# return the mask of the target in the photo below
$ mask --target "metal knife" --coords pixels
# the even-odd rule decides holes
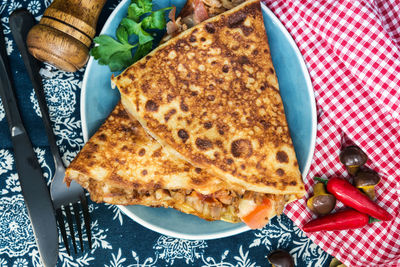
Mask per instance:
[[[4,36],[2,27],[0,26],[0,94],[8,123],[14,150],[15,162],[21,188],[25,203],[31,222],[36,241],[42,261],[45,266],[56,266],[58,255],[58,233],[54,209],[50,196],[41,168],[37,159],[28,135],[23,124],[17,104],[17,100],[14,91],[11,72],[8,61]]]

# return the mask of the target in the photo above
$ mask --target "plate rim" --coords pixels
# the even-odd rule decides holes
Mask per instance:
[[[299,48],[290,34],[278,18],[265,4],[261,2],[261,9],[268,14],[279,28],[289,42],[295,53],[300,63],[300,66],[304,76],[308,90],[308,93],[311,106],[311,123],[312,127],[311,132],[311,146],[302,175],[303,180],[305,180],[310,168],[314,155],[315,151],[317,127],[316,100],[314,90],[309,72],[304,59]],[[146,228],[161,234],[177,238],[192,240],[209,240],[227,237],[239,234],[251,230],[246,224],[231,230],[222,231],[222,232],[214,234],[187,234],[165,229],[147,222],[135,214],[128,210],[126,206],[116,205],[123,213],[131,219]],[[84,143],[85,144],[89,140],[86,116],[86,91],[88,80],[88,73],[94,63],[94,59],[91,55],[84,73],[82,84],[80,98],[80,105],[81,125]],[[125,4],[128,0],[122,0],[112,12],[107,19],[99,34],[104,33],[111,23],[115,16]]]
[[[261,6],[262,10],[269,14],[273,19],[278,27],[281,28],[281,31],[286,37],[293,48],[296,55],[299,60],[301,68],[305,78],[309,94],[309,98],[312,112],[311,111],[312,116],[311,121],[312,129],[311,144],[311,148],[306,161],[302,175],[303,181],[304,181],[309,171],[313,158],[315,151],[316,140],[317,130],[317,114],[315,92],[312,84],[311,77],[302,54],[301,53],[299,48],[291,35],[279,19],[265,4],[261,2]]]
[[[83,136],[84,144],[89,140],[86,118],[86,104],[85,106],[86,100],[86,91],[88,80],[88,70],[92,68],[92,66],[94,63],[94,57],[89,55],[89,59],[85,69],[83,78],[82,83],[80,98],[80,106],[81,124],[82,132]],[[112,21],[115,16],[128,0],[122,0],[117,6],[111,13],[107,19],[100,32],[98,35],[103,34],[107,28],[108,28]],[[110,83],[111,85],[111,80]]]

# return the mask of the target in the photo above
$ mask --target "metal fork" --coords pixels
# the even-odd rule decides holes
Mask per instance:
[[[85,192],[81,186],[73,181],[68,188],[64,182],[65,172],[65,167],[61,158],[51,124],[48,109],[42,84],[42,80],[39,73],[40,67],[39,63],[34,57],[29,54],[26,44],[26,37],[29,31],[36,23],[32,15],[26,10],[20,10],[13,12],[12,16],[19,16],[18,24],[12,34],[23,59],[26,68],[32,83],[37,98],[49,143],[55,166],[55,172],[50,185],[50,193],[56,213],[56,217],[65,246],[68,253],[70,256],[70,251],[67,238],[66,224],[68,226],[75,253],[77,253],[77,249],[73,224],[73,217],[70,211],[72,207],[76,223],[81,249],[83,253],[83,246],[82,227],[80,214],[79,201],[81,205],[89,246],[90,250],[92,245],[91,240],[90,218],[88,208],[88,204],[86,199]],[[63,210],[66,215],[66,223],[64,223],[63,214]]]
[[[73,224],[73,217],[71,213],[71,207],[72,207],[76,223],[80,244],[81,252],[83,252],[83,240],[82,236],[80,210],[78,203],[81,203],[85,226],[90,250],[92,246],[91,239],[90,219],[86,197],[83,188],[78,184],[72,181],[69,187],[67,187],[63,180],[65,176],[65,168],[59,156],[53,154],[53,157],[59,157],[55,160],[56,170],[50,186],[50,194],[53,201],[54,208],[56,209],[56,217],[67,252],[70,253],[67,237],[66,229],[63,217],[63,210],[66,215],[67,223],[75,253],[77,253],[77,249]]]

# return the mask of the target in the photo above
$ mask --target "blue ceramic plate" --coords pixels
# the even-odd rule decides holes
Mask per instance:
[[[308,172],[314,151],[316,132],[316,108],[311,81],[303,59],[295,43],[285,28],[270,10],[262,4],[265,25],[269,39],[271,54],[278,78],[282,97],[289,126],[300,168],[304,178]],[[128,216],[142,225],[159,233],[179,238],[190,239],[212,239],[230,236],[250,230],[245,224],[234,224],[217,221],[209,222],[194,216],[185,214],[172,209],[142,207],[144,206],[120,206],[119,208]],[[120,98],[118,90],[111,89],[110,78],[112,74],[106,66],[101,66],[91,58],[88,63],[84,76],[81,94],[81,114],[83,134],[85,143],[98,128],[106,118]],[[121,19],[125,16],[130,0],[123,0],[109,17],[101,32],[113,36]],[[163,0],[153,1],[156,8],[173,4],[180,8],[185,4],[185,0],[167,1]]]

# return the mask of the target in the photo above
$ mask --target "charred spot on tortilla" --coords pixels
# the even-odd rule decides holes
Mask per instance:
[[[229,165],[233,164],[233,159],[229,158],[228,158],[224,160],[226,161],[225,162]]]
[[[282,169],[280,168],[276,170],[276,174],[279,176],[283,176],[285,173],[286,172]],[[281,182],[284,183],[284,181]]]
[[[172,108],[174,109],[169,110],[165,116],[164,117],[165,121],[168,122],[168,121],[171,117],[173,115],[176,113],[176,109]]]
[[[186,46],[184,45],[188,45],[187,44],[186,40],[180,39],[176,42],[176,47],[177,49],[175,50],[179,50],[180,48]]]
[[[152,100],[148,100],[146,103],[145,107],[147,111],[155,112],[159,110],[158,109],[159,107],[157,103]]]
[[[211,34],[214,34],[216,30],[214,25],[211,23],[207,23],[205,26],[206,31]]]
[[[289,161],[289,159],[287,153],[283,151],[278,151],[276,155],[276,158],[279,162],[284,163],[288,163]]]
[[[146,151],[143,147],[141,150],[140,148],[138,155],[140,156],[144,156],[146,152]]]
[[[102,141],[106,141],[107,140],[107,136],[105,134],[101,134],[97,136],[98,139]]]
[[[249,64],[250,62],[247,56],[241,56],[238,58],[238,62],[240,65]]]
[[[157,158],[161,157],[162,153],[162,149],[160,148],[159,148],[153,152],[152,156],[153,158]]]
[[[242,25],[241,28],[245,36],[249,36],[253,31],[254,29],[251,27],[249,27]]]
[[[196,42],[197,40],[196,36],[192,35],[191,35],[189,39],[190,42]]]
[[[213,124],[212,126],[212,122],[208,121],[204,123],[204,127],[205,129],[209,129],[212,128]]]
[[[201,150],[207,150],[213,147],[212,143],[209,139],[203,138],[197,138],[195,142],[197,147]]]
[[[252,144],[251,144],[250,140],[246,139],[239,139],[234,141],[233,141],[231,145],[231,152],[233,156],[237,158],[241,157],[242,158],[246,158],[251,156],[253,152]]]
[[[181,138],[184,143],[186,142],[189,137],[189,135],[187,131],[183,129],[180,129],[178,132],[178,136]]]
[[[240,26],[245,20],[247,16],[247,14],[245,12],[241,11],[242,12],[238,12],[229,16],[227,22],[227,26],[230,28],[235,28]]]
[[[215,96],[213,95],[208,95],[207,98],[208,101],[214,101],[215,100]]]
[[[169,103],[176,97],[170,94],[168,94],[167,97],[167,102]]]
[[[183,99],[182,98],[180,105],[180,109],[185,112],[189,111],[189,107],[185,104]]]
[[[270,123],[265,120],[260,120],[260,122],[264,129],[267,129],[271,127],[271,123]]]

